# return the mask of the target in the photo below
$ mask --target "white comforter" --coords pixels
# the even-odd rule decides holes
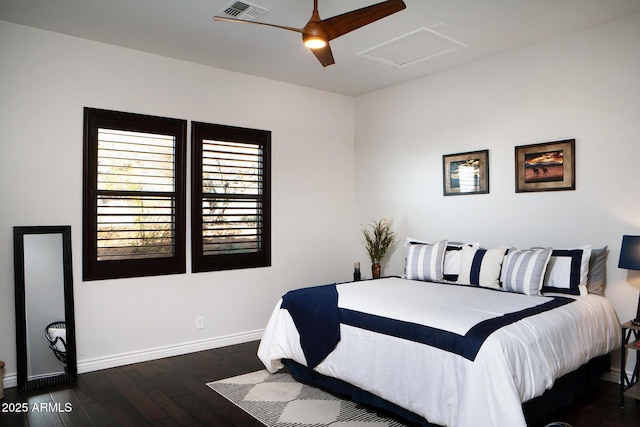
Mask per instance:
[[[434,347],[345,325],[340,325],[341,340],[335,349],[314,369],[319,373],[346,381],[424,417],[431,423],[453,427],[526,426],[521,404],[540,395],[553,385],[554,380],[576,369],[594,357],[606,354],[620,346],[619,322],[612,306],[606,298],[590,295],[575,297],[576,301],[549,311],[529,317],[501,328],[487,338],[474,361]],[[339,307],[427,325],[464,335],[468,329],[479,321],[539,304],[549,298],[392,278],[337,285]],[[280,370],[282,358],[292,359],[306,366],[306,361],[299,342],[299,335],[288,311],[280,308],[281,300],[276,306],[266,328],[257,354],[269,372]]]

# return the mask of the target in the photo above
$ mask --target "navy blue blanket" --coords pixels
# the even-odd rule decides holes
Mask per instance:
[[[574,301],[570,298],[556,297],[537,306],[485,320],[475,325],[464,335],[428,326],[337,307],[338,296],[335,284],[295,290],[287,293],[283,298],[282,308],[288,310],[300,335],[300,342],[309,368],[314,368],[334,350],[340,340],[340,323],[432,346],[461,356],[473,361],[485,340],[497,329],[523,319],[564,305]]]
[[[281,308],[288,310],[300,335],[300,343],[306,359],[308,367],[312,369],[325,359],[327,355],[333,351],[340,340],[340,321],[338,311],[338,296],[335,284],[293,290],[283,296]]]

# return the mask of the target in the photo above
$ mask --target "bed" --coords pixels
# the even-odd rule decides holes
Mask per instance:
[[[582,369],[620,346],[619,322],[610,302],[603,296],[583,292],[579,277],[565,286],[550,286],[551,264],[564,268],[562,254],[558,251],[554,260],[552,248],[535,250],[536,260],[523,261],[522,252],[530,257],[532,251],[505,250],[493,259],[500,263],[499,279],[488,277],[489,263],[483,274],[467,275],[464,258],[455,271],[465,280],[445,280],[445,256],[450,245],[444,242],[445,248],[421,247],[419,256],[408,249],[404,278],[397,277],[303,288],[289,292],[277,302],[257,351],[268,372],[276,372],[286,363],[298,378],[328,384],[350,385],[359,392],[350,396],[368,396],[366,403],[388,405],[427,423],[453,427],[478,426],[527,426],[522,403],[534,400],[553,387],[556,381]],[[577,267],[568,262],[568,275],[583,275]],[[544,268],[532,276],[532,265],[544,263]],[[589,257],[583,252],[571,259],[588,262]],[[412,258],[419,259],[420,268],[412,267]],[[519,283],[509,283],[508,273]],[[510,286],[518,292],[504,292]],[[519,263],[508,258],[520,256]],[[477,261],[478,247],[472,250]]]

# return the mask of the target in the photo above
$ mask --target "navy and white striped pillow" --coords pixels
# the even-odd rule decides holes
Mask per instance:
[[[447,244],[444,255],[443,268],[443,281],[447,283],[455,283],[457,282],[460,271],[462,256],[462,247],[478,247],[480,243],[467,243],[447,241]],[[409,245],[422,244],[432,244],[433,242],[410,238],[406,238],[405,248],[408,250]],[[405,260],[405,271],[406,269],[406,258]],[[404,276],[406,279],[406,270]]]
[[[447,245],[447,239],[430,244],[407,244],[407,253],[405,269],[405,274],[407,279],[425,281],[438,282],[443,280],[443,271],[444,255]]]
[[[513,248],[508,251],[503,264],[501,280],[503,290],[510,292],[526,294],[527,295],[540,295],[541,290],[546,269],[552,252],[552,248],[525,250],[521,250]]]
[[[487,249],[468,247],[463,247],[460,273],[457,280],[457,284],[468,284],[496,289],[500,289],[500,274],[506,248],[498,249]]]

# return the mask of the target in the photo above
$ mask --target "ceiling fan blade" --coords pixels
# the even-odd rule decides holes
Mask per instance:
[[[316,49],[310,49],[323,66],[326,67],[330,65],[335,64],[335,62],[329,43],[327,43],[325,47]]]
[[[254,24],[272,27],[301,33],[303,33],[302,29],[274,24],[256,21],[249,21],[240,19],[217,16],[214,16],[213,20],[217,21],[237,23],[246,24]]]
[[[329,41],[362,27],[407,8],[403,0],[388,0],[383,2],[359,9],[329,18],[322,21],[321,24],[327,33]]]

